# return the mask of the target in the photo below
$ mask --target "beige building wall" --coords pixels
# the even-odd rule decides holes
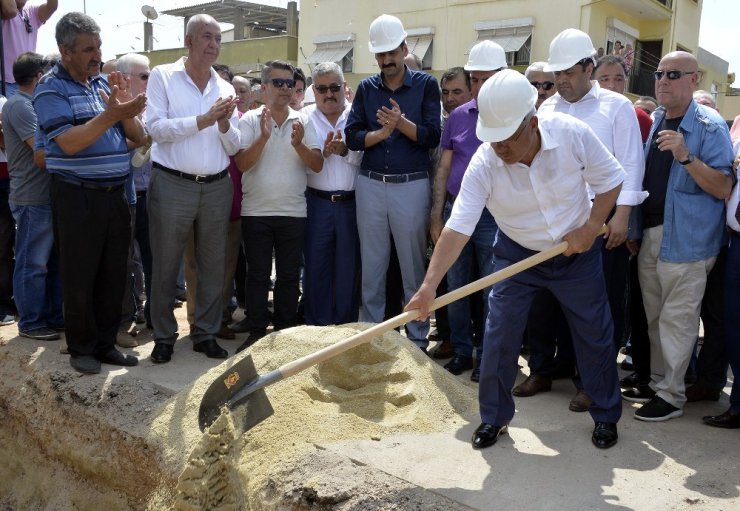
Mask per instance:
[[[530,62],[547,59],[550,41],[565,28],[578,28],[590,34],[596,47],[608,49],[607,40],[616,28],[625,28],[634,34],[636,40],[660,43],[652,64],[657,63],[657,58],[679,46],[696,54],[698,47],[698,39],[702,0],[593,0],[378,0],[374,2],[355,0],[322,0],[302,4],[300,15],[299,50],[298,64],[307,71],[311,67],[304,62],[315,50],[314,38],[336,34],[352,34],[354,38],[353,64],[352,73],[347,73],[347,82],[354,86],[362,77],[378,72],[375,61],[367,46],[369,25],[374,18],[383,13],[395,15],[402,20],[407,31],[427,27],[433,29],[433,55],[431,72],[438,76],[447,68],[464,64],[467,59],[466,54],[477,39],[478,34],[473,25],[478,22],[531,18],[533,23]],[[670,3],[673,9],[666,7],[664,3]],[[648,78],[652,70],[646,70]],[[526,66],[516,66],[521,70]]]

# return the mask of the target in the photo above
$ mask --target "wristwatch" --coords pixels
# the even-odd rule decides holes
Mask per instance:
[[[680,164],[685,166],[691,163],[695,160],[695,156],[691,153],[689,153],[686,159],[682,161],[679,161]]]

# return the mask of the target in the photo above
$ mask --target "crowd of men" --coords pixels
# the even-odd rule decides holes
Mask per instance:
[[[147,57],[129,53],[103,69],[100,27],[84,13],[66,13],[56,25],[57,62],[30,51],[20,53],[11,65],[15,87],[1,111],[9,174],[9,208],[16,241],[12,293],[16,311],[3,311],[3,323],[17,322],[21,337],[54,341],[63,330],[72,368],[86,375],[100,372],[102,363],[132,367],[139,359],[116,348],[137,344],[121,332],[138,317],[153,333],[152,363],[170,363],[179,334],[175,311],[184,274],[192,350],[214,359],[230,355],[215,339],[248,333],[237,352],[249,347],[269,332],[300,324],[325,325],[386,319],[393,301],[421,311],[405,328],[406,338],[427,353],[431,304],[440,288],[455,289],[567,241],[565,252],[447,307],[449,327],[429,356],[451,359],[443,367],[456,376],[468,370],[478,385],[482,421],[471,440],[474,448],[493,446],[514,416],[514,399],[549,391],[555,378],[572,377],[576,390],[568,409],[592,415],[592,443],[601,449],[616,445],[623,399],[643,404],[633,416],[648,423],[680,417],[687,401],[718,400],[727,380],[728,363],[740,372],[740,341],[731,307],[740,294],[740,232],[735,152],[727,125],[712,106],[712,96],[695,90],[700,77],[695,57],[681,50],[664,55],[655,73],[656,99],[643,97],[633,105],[623,93],[630,66],[618,55],[598,56],[588,33],[567,28],[552,41],[547,62],[534,62],[523,74],[509,68],[503,47],[485,40],[472,47],[464,66],[448,69],[438,82],[408,50],[404,25],[395,16],[381,15],[369,26],[369,47],[381,71],[361,81],[353,94],[347,87],[341,67],[331,61],[315,65],[309,78],[286,61],[266,61],[257,84],[217,64],[222,36],[216,19],[204,14],[189,18],[185,38],[186,57],[150,70]],[[702,419],[712,426],[740,428],[740,383],[735,382],[728,412]],[[627,344],[634,373],[619,381],[616,354]],[[516,388],[517,358],[524,347],[529,353],[529,376]],[[244,306],[245,319],[231,325],[235,292]],[[706,326],[701,350],[697,350],[700,315]],[[141,287],[147,296],[142,310],[138,304]],[[140,263],[143,285],[134,278]],[[391,293],[387,279],[401,286]]]

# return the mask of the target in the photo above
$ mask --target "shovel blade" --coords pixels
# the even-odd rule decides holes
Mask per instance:
[[[215,421],[222,412],[228,413],[232,408],[231,398],[239,391],[257,379],[258,375],[252,359],[250,355],[245,357],[233,366],[218,379],[213,382],[204,394],[200,406],[198,419],[200,430],[203,431]],[[244,414],[237,417],[235,421],[236,425],[240,424],[244,433],[273,414],[274,411],[263,389],[259,389],[240,399],[239,410],[243,404]]]

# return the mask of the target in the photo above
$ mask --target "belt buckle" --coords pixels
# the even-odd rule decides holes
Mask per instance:
[[[381,173],[382,177],[382,182],[384,183],[388,183],[393,181],[391,181],[386,179],[390,179],[391,177],[390,175],[382,174]]]
[[[196,183],[206,183],[207,181],[207,176],[203,175],[195,175],[195,179],[194,179]]]
[[[341,201],[342,197],[342,195],[340,194],[331,194],[331,198],[330,199],[333,203]]]

